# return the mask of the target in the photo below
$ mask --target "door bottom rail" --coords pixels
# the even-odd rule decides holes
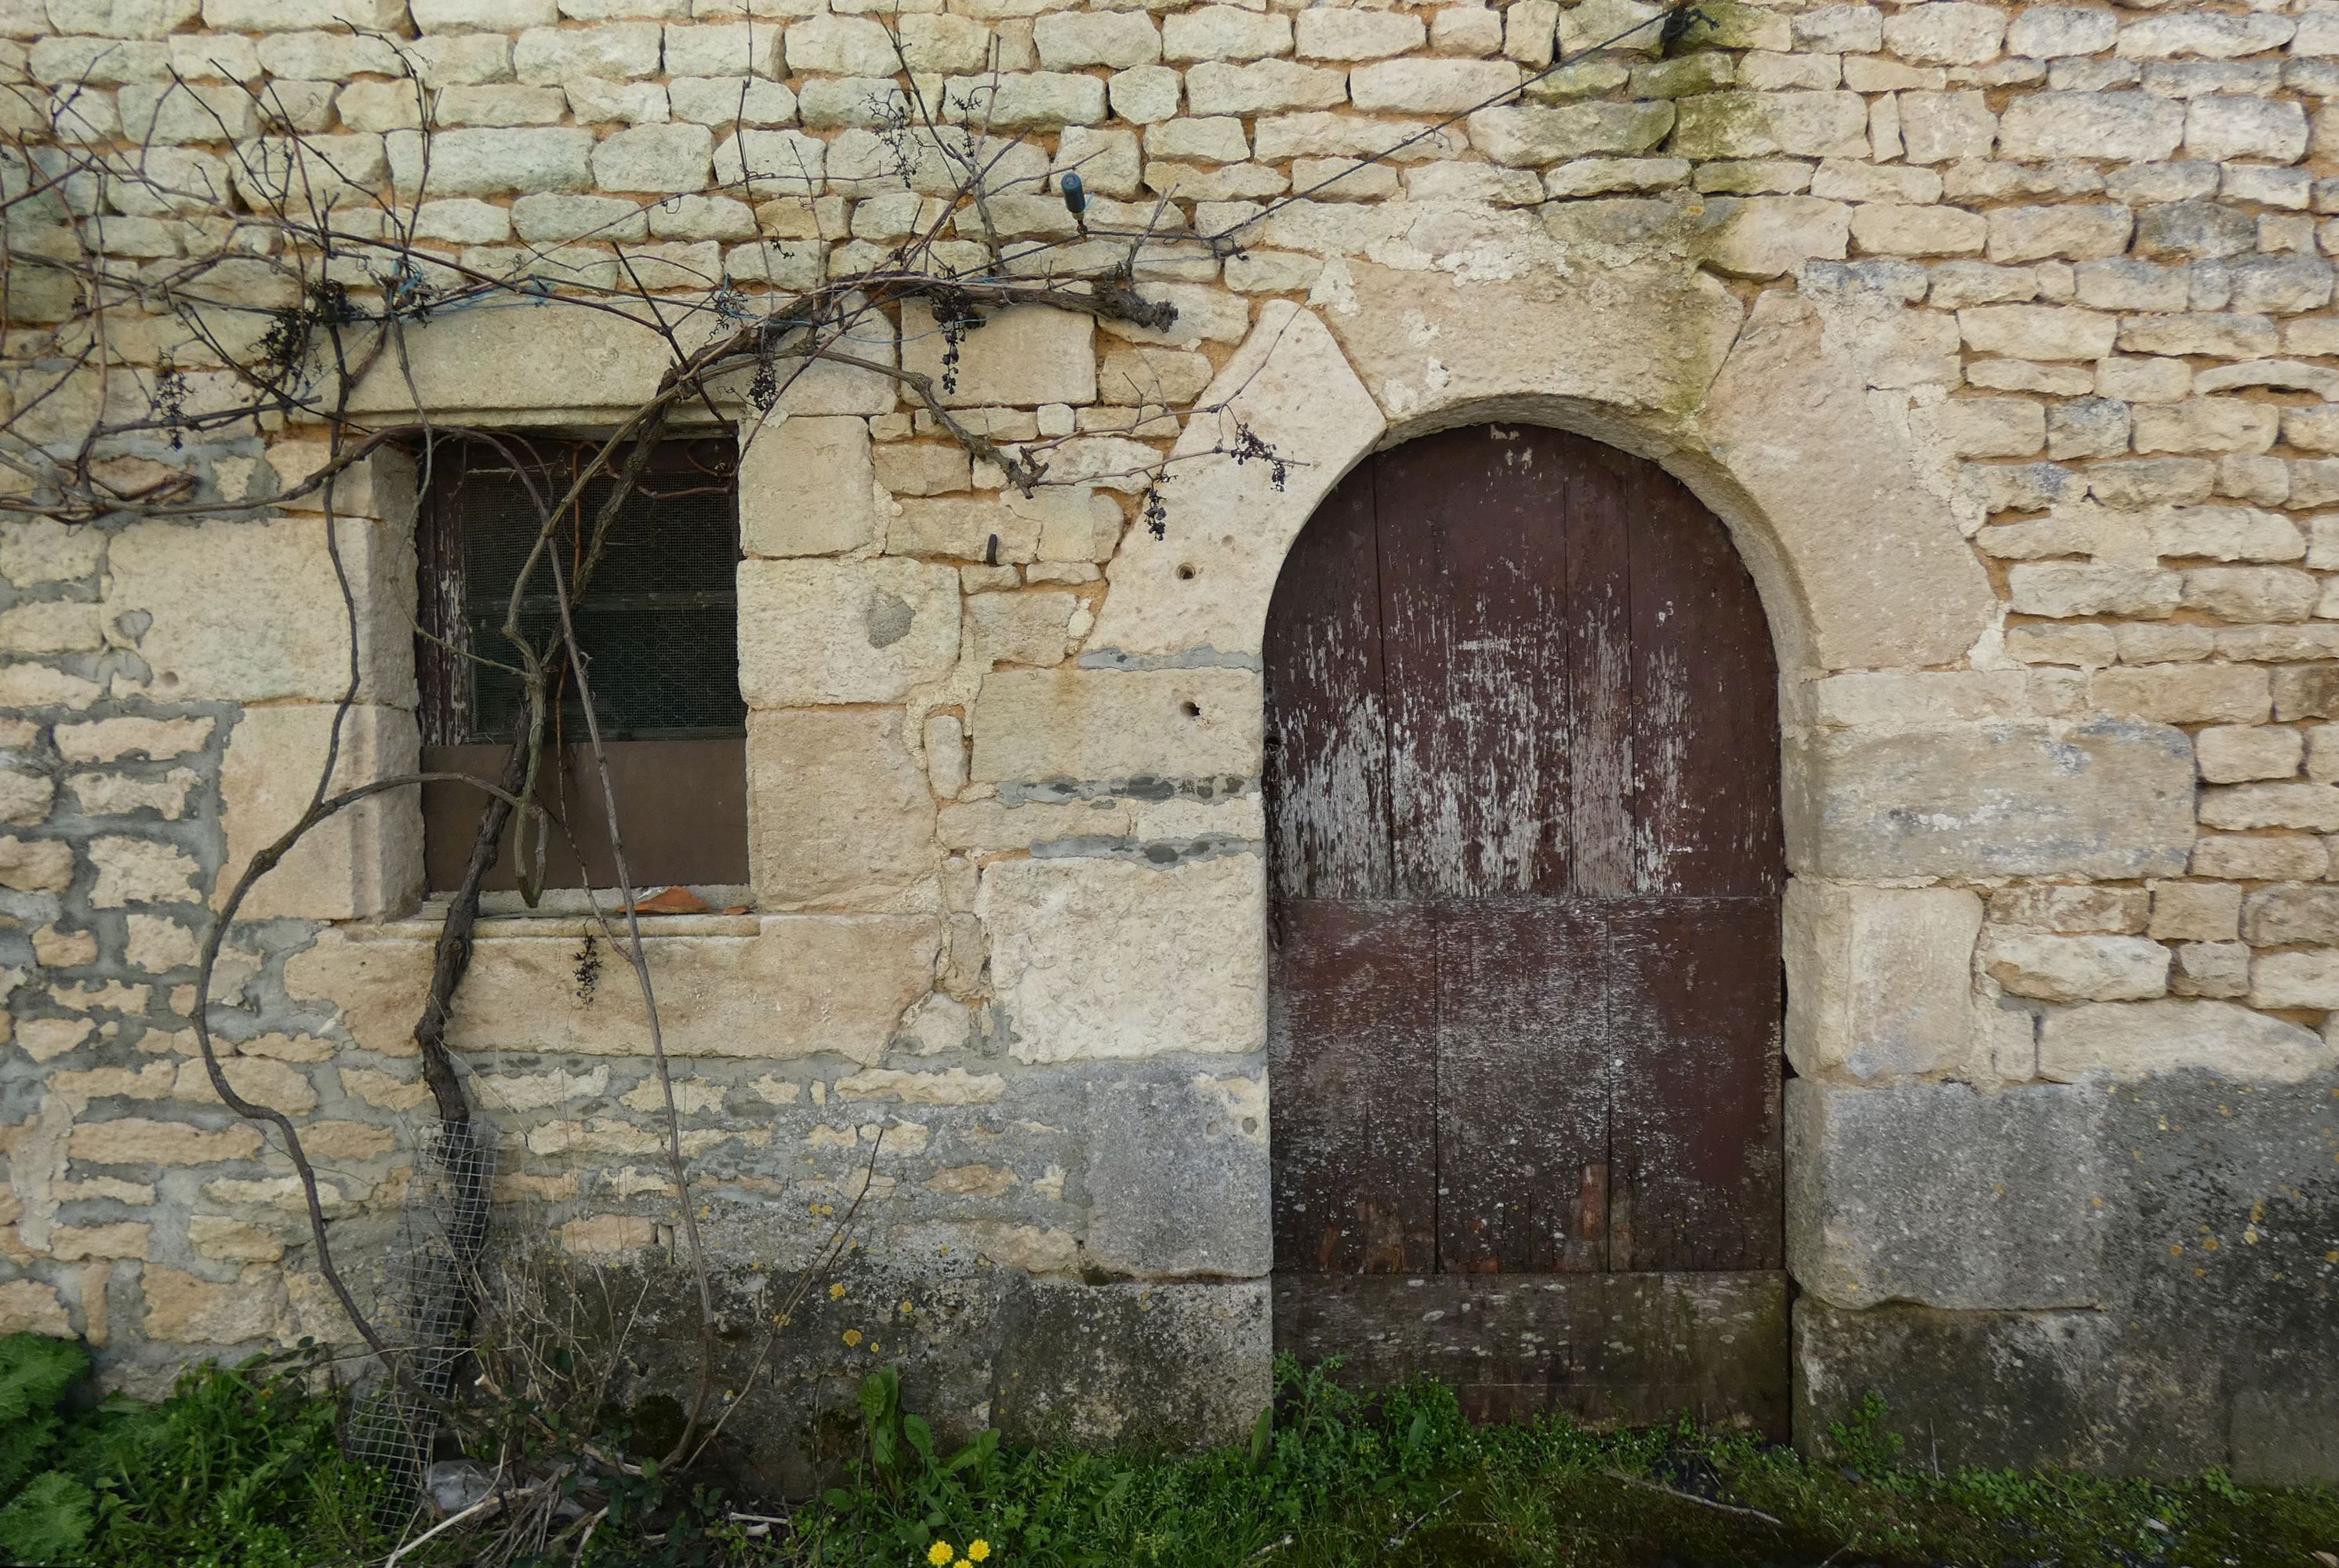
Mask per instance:
[[[1686,1415],[1784,1441],[1790,1426],[1789,1288],[1784,1270],[1737,1272],[1378,1275],[1277,1274],[1272,1283],[1276,1348],[1311,1363],[1341,1356],[1336,1380],[1357,1387],[1387,1386],[1428,1375],[1453,1387],[1471,1420],[1515,1421],[1559,1413],[1596,1424],[1647,1425]]]

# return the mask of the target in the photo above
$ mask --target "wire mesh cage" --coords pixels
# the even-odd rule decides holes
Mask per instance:
[[[453,1390],[471,1325],[477,1284],[491,1233],[495,1159],[492,1132],[473,1123],[433,1120],[418,1127],[416,1159],[395,1238],[384,1263],[376,1324],[390,1355],[354,1409],[347,1440],[352,1458],[387,1471],[398,1480],[400,1497],[411,1497],[427,1475],[439,1427],[438,1410]]]

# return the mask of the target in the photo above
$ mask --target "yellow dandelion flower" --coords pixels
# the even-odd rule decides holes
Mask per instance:
[[[974,1563],[981,1563],[988,1559],[991,1553],[991,1547],[986,1539],[978,1538],[971,1543],[966,1551],[967,1557]]]
[[[846,1293],[846,1286],[841,1282],[834,1282],[829,1287],[828,1292],[829,1297],[833,1300],[843,1298]]]
[[[864,1337],[860,1330],[849,1328],[842,1333],[843,1342],[848,1346],[857,1346]]]
[[[955,1550],[948,1541],[937,1540],[930,1547],[926,1555],[928,1563],[935,1568],[943,1568],[943,1564],[949,1563],[956,1555]]]
[[[972,1568],[971,1563],[967,1559],[960,1558],[952,1568]]]

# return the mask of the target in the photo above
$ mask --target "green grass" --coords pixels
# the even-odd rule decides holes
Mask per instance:
[[[1275,1405],[1246,1445],[1193,1455],[1098,1455],[1062,1446],[1006,1447],[989,1435],[955,1453],[942,1452],[888,1372],[871,1377],[860,1401],[868,1440],[852,1477],[759,1538],[690,1476],[639,1478],[584,1501],[619,1504],[591,1541],[591,1568],[913,1568],[945,1540],[954,1564],[978,1538],[988,1543],[987,1568],[1331,1568],[1334,1564],[1527,1565],[2057,1564],[2064,1568],[2316,1568],[2315,1552],[2339,1552],[2339,1493],[2244,1489],[2216,1474],[2169,1484],[2057,1474],[1924,1471],[1904,1467],[1872,1413],[1835,1435],[1834,1457],[1820,1462],[1727,1433],[1691,1426],[1599,1433],[1566,1422],[1480,1429],[1462,1420],[1451,1394],[1429,1385],[1366,1399],[1285,1365]],[[383,1483],[340,1457],[334,1401],[304,1392],[300,1356],[191,1370],[159,1405],[113,1402],[64,1414],[88,1361],[79,1346],[21,1335],[0,1344],[0,1559],[102,1568],[325,1568],[380,1562],[391,1543],[374,1527]],[[417,1566],[532,1560],[488,1537],[446,1536],[412,1559]]]
[[[821,1563],[911,1563],[930,1531],[961,1547],[976,1536],[994,1546],[988,1568],[1109,1563],[1179,1568],[1386,1563],[1537,1564],[2054,1563],[2083,1568],[2162,1564],[2314,1567],[2314,1551],[2339,1551],[2339,1494],[2245,1490],[2215,1474],[2171,1485],[2063,1474],[1964,1472],[1938,1476],[1902,1467],[1871,1415],[1838,1435],[1829,1462],[1696,1426],[1599,1433],[1566,1422],[1481,1429],[1462,1421],[1450,1392],[1429,1385],[1367,1401],[1285,1366],[1275,1419],[1246,1450],[1145,1461],[1057,1449],[995,1454],[946,1475],[920,1456],[880,1465],[877,1441],[859,1484],[829,1494],[824,1514],[801,1527],[804,1549]],[[873,1429],[892,1420],[879,1396]]]
[[[170,1397],[153,1406],[118,1398],[68,1415],[64,1398],[90,1370],[87,1352],[77,1343],[18,1334],[0,1340],[0,1561],[126,1568],[291,1568],[377,1558],[389,1549],[371,1522],[381,1481],[341,1457],[333,1401],[311,1395],[301,1378],[311,1357],[304,1352],[256,1359],[233,1368],[205,1366],[183,1375]]]

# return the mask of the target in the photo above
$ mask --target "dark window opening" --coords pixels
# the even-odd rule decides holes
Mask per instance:
[[[735,446],[728,438],[661,442],[595,556],[592,535],[612,482],[597,475],[558,518],[552,540],[587,667],[595,712],[619,803],[629,870],[638,891],[677,883],[735,885],[745,882],[745,704],[737,682]],[[417,649],[426,769],[495,777],[528,713],[517,651],[506,632],[514,585],[541,530],[542,509],[572,489],[599,444],[513,436],[501,444],[441,440],[429,455],[429,485],[418,538],[420,577]],[[557,820],[547,848],[545,886],[614,885],[615,866],[580,695],[565,659],[560,659],[538,797]],[[459,884],[486,796],[465,785],[438,783],[423,789],[427,884],[436,892]],[[553,577],[540,562],[517,606],[519,634],[537,648],[558,646],[560,613]],[[509,832],[488,888],[516,887]]]

